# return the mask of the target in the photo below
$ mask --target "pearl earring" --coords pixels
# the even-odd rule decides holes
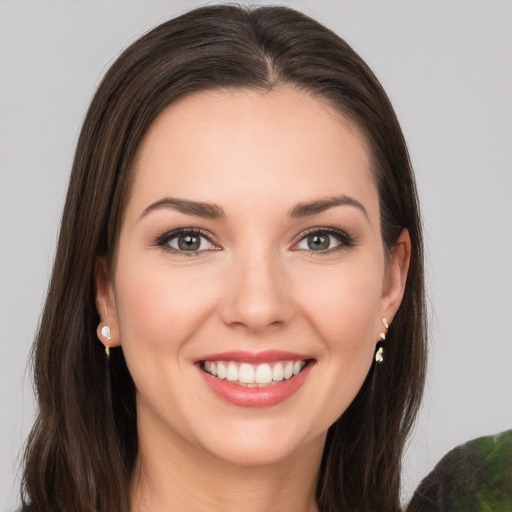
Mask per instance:
[[[111,333],[109,325],[104,325],[101,330],[101,332],[102,336],[106,338],[107,340],[111,340]],[[107,345],[105,345],[105,352],[108,359],[110,356],[110,347]]]
[[[384,342],[386,338],[387,330],[389,329],[389,325],[385,316],[381,320],[385,328],[386,332],[381,332],[380,335],[380,339],[376,346],[375,361],[378,363],[382,363],[384,359],[383,354],[384,353],[383,346],[383,342]]]

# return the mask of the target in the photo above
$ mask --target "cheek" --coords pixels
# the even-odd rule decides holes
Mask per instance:
[[[382,280],[380,274],[374,267],[368,268],[356,269],[352,268],[345,271],[333,272],[330,276],[316,280],[315,285],[301,291],[303,298],[304,312],[332,353],[340,352],[344,354],[354,351],[365,351],[375,345],[379,334],[375,330],[375,320],[378,315]]]
[[[307,294],[303,289],[303,314],[307,319],[322,347],[321,352],[321,368],[322,378],[316,381],[315,395],[317,402],[318,410],[323,411],[318,425],[326,429],[344,413],[359,391],[370,369],[378,337],[376,326],[380,303],[381,277],[378,272],[368,270],[359,272],[353,269],[349,272],[340,272],[328,279],[318,280],[316,286],[310,288]]]
[[[208,290],[201,286],[202,278],[190,274],[195,272],[190,269],[171,269],[167,266],[149,265],[141,261],[133,263],[119,261],[116,274],[116,307],[123,348],[127,357],[153,357],[157,358],[163,354],[177,356],[185,342],[198,330],[209,315],[212,301]]]
[[[212,283],[207,290],[201,283],[208,282],[200,272],[190,268],[172,268],[168,265],[145,261],[143,257],[129,260],[127,256],[125,261],[119,260],[116,271],[116,307],[124,356],[138,393],[137,402],[151,418],[165,418],[168,411],[175,411],[173,425],[184,434],[190,426],[184,423],[177,412],[185,409],[194,403],[194,383],[190,370],[190,356],[194,349],[194,339],[199,339],[203,325],[211,315],[211,305],[215,303],[212,296],[214,289]]]

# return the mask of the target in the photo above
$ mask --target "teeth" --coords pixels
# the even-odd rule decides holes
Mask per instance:
[[[284,371],[283,366],[281,363],[277,363],[274,367],[272,371],[272,377],[273,381],[277,381],[278,382],[283,380],[284,376]]]
[[[258,366],[255,373],[255,377],[254,382],[261,384],[267,384],[272,382],[273,378],[272,371],[271,367],[267,364],[263,364]]]
[[[238,381],[238,369],[236,365],[232,362],[231,361],[228,365],[226,375],[226,379],[230,381]]]
[[[223,362],[217,362],[217,377],[221,379],[225,379],[226,377],[227,372],[226,367]]]
[[[253,365],[246,363],[237,363],[233,361],[228,362],[222,361],[205,361],[203,365],[204,371],[220,379],[224,379],[242,385],[247,385],[251,387],[260,387],[266,385],[273,385],[285,379],[289,379],[299,374],[305,366],[305,361],[285,361],[273,363],[265,363],[258,365]]]
[[[253,367],[249,364],[243,363],[240,367],[238,372],[239,374],[238,380],[242,383],[250,384],[255,382],[255,371]]]
[[[291,377],[293,374],[294,363],[292,362],[288,362],[284,368],[284,378],[287,379],[291,378]]]

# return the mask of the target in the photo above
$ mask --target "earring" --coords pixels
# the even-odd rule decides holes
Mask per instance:
[[[104,325],[101,330],[101,332],[102,336],[106,338],[107,340],[111,340],[111,334],[109,325]],[[110,355],[110,347],[107,345],[105,345],[105,351],[107,359],[109,359]]]
[[[382,363],[384,359],[383,356],[384,351],[383,348],[383,342],[384,342],[386,338],[386,334],[389,327],[387,320],[384,316],[381,320],[386,330],[386,332],[381,332],[380,335],[380,339],[376,346],[375,361],[378,363]]]

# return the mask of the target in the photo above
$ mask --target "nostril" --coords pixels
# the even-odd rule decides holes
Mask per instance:
[[[287,287],[284,286],[283,277],[274,275],[274,272],[262,270],[266,263],[261,263],[258,268],[240,274],[236,272],[231,277],[225,289],[225,293],[222,303],[219,303],[219,309],[223,322],[232,327],[248,330],[250,332],[259,332],[266,329],[278,329],[284,326],[291,319],[293,311],[290,300],[286,295]]]

